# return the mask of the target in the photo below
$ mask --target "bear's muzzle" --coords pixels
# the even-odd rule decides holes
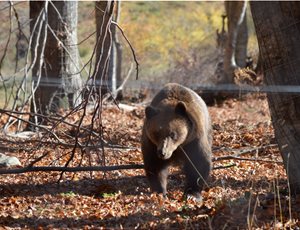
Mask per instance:
[[[175,150],[177,149],[177,146],[175,146],[171,139],[172,138],[165,138],[163,142],[157,147],[157,156],[161,159],[166,160],[170,158]]]

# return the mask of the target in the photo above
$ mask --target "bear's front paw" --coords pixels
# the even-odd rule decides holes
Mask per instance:
[[[186,194],[186,199],[189,200],[193,200],[199,203],[202,203],[203,201],[202,197],[199,193],[197,194]]]
[[[201,202],[203,201],[200,192],[196,191],[192,191],[191,189],[186,189],[186,190],[184,195],[185,199],[189,200],[193,200],[197,202]]]

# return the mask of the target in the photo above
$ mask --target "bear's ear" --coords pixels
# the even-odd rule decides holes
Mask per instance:
[[[180,103],[179,101],[175,108],[175,112],[180,115],[186,115],[186,104],[184,102],[180,101]]]
[[[158,110],[154,108],[151,106],[147,106],[145,110],[146,118],[149,119],[150,119],[157,114],[158,114]]]

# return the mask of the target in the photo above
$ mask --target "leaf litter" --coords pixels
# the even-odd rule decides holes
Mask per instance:
[[[222,103],[208,108],[212,118],[214,132],[213,151],[214,158],[238,154],[244,160],[234,159],[214,160],[214,166],[230,166],[226,168],[213,170],[207,186],[202,193],[203,199],[202,204],[192,200],[185,200],[183,196],[184,177],[177,168],[172,168],[168,184],[168,196],[164,197],[159,194],[152,194],[142,169],[135,169],[106,172],[87,172],[65,173],[61,181],[57,183],[60,172],[33,172],[15,175],[0,175],[0,226],[4,229],[104,229],[108,228],[127,229],[167,229],[171,228],[198,229],[232,229],[241,228],[268,229],[295,228],[300,225],[300,198],[290,197],[285,172],[276,142],[265,95],[261,94],[242,95],[240,99],[228,99]],[[112,106],[104,106],[102,113],[103,138],[110,143],[130,147],[125,149],[113,148],[105,149],[105,165],[141,164],[140,140],[144,114],[144,107],[140,105],[132,105],[135,109],[130,111]],[[38,165],[63,164],[68,158],[68,148],[52,147],[46,145],[43,150],[36,148],[35,153],[29,152],[25,148],[18,151],[12,151],[12,155],[17,156],[24,165],[31,156],[48,149],[50,155],[42,160]],[[14,142],[9,142],[4,145],[15,149]],[[62,130],[64,134],[72,135],[72,130]],[[76,166],[81,159],[75,159],[71,166]],[[29,142],[27,146],[35,146],[36,142]],[[74,121],[79,117],[68,118]],[[1,137],[2,142],[7,137]],[[75,158],[81,155],[75,153]],[[56,158],[64,154],[64,157]]]

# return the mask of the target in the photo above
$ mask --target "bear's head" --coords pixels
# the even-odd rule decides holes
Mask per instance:
[[[174,105],[167,105],[158,107],[148,106],[145,111],[146,117],[146,129],[145,129],[147,137],[151,140],[151,142],[157,146],[157,154],[159,158],[166,160],[170,158],[175,150],[186,141],[192,126],[187,114],[186,105],[184,102],[179,102]]]

